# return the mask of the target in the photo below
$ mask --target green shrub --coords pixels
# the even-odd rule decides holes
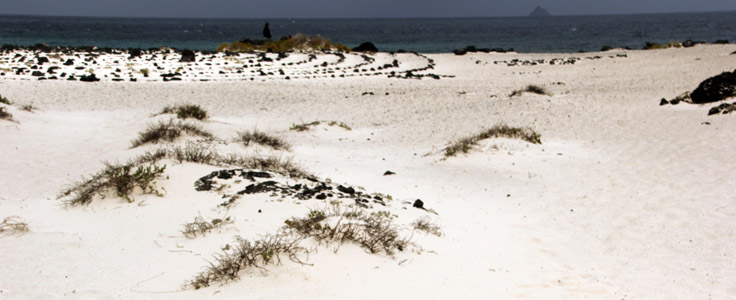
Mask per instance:
[[[530,128],[526,128],[510,127],[504,124],[500,124],[494,126],[489,129],[482,132],[480,134],[460,139],[444,149],[445,155],[447,157],[454,156],[459,152],[466,153],[481,140],[498,137],[503,137],[519,139],[535,144],[541,144],[541,135]]]
[[[129,165],[124,165],[120,166],[114,165],[108,165],[105,174],[109,187],[113,189],[117,196],[126,199],[129,203],[134,201],[130,196],[137,186],[142,190],[144,194],[157,194],[155,180],[163,174],[166,166],[156,166],[152,165],[144,166],[140,165],[136,167]]]
[[[2,96],[1,94],[0,96],[0,103],[8,105],[12,105],[12,103],[7,98]]]

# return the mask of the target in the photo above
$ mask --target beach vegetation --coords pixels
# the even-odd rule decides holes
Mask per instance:
[[[333,244],[340,245],[350,242],[363,248],[368,252],[373,254],[381,252],[392,256],[396,250],[403,251],[408,245],[410,239],[401,236],[399,226],[393,222],[397,216],[385,211],[366,213],[363,209],[352,205],[345,209],[338,203],[334,203],[323,209],[312,209],[305,217],[293,217],[285,221],[285,230],[304,238],[311,238],[322,244],[328,245]]]
[[[162,142],[173,142],[185,133],[193,136],[197,136],[205,138],[213,138],[213,134],[203,129],[199,126],[193,123],[180,121],[174,122],[174,120],[169,120],[168,122],[160,121],[156,124],[149,124],[147,129],[139,133],[139,137],[132,142],[132,148],[151,143],[156,144]]]
[[[145,77],[149,77],[149,70],[147,69],[140,69],[139,72]]]
[[[536,85],[528,85],[522,89],[516,90],[511,93],[509,97],[521,96],[523,93],[527,92],[542,95],[551,96],[553,95],[544,88]]]
[[[199,120],[205,120],[208,116],[206,111],[198,105],[188,104],[181,104],[183,105],[170,106],[164,107],[160,113],[161,114],[176,114],[178,118],[182,119],[193,118]]]
[[[229,44],[225,43],[218,46],[216,52],[253,52],[257,51],[272,52],[305,51],[332,51],[351,52],[350,48],[344,45],[338,43],[334,43],[318,35],[314,36],[309,36],[301,34],[297,34],[290,38],[284,38],[272,41],[268,40],[264,41],[252,41],[248,40],[238,41]]]
[[[473,146],[477,145],[479,141],[491,138],[503,137],[508,138],[520,139],[533,144],[541,144],[541,135],[530,128],[510,127],[504,124],[498,124],[478,134],[460,139],[444,149],[444,153],[446,157],[454,156],[459,153],[467,153],[471,150]]]
[[[433,222],[426,216],[418,219],[411,224],[414,230],[420,231],[440,237],[442,236],[442,234],[440,226]]]
[[[167,165],[159,166],[152,164],[139,164],[132,162],[124,164],[117,164],[105,163],[105,168],[88,179],[84,179],[80,182],[74,184],[69,188],[62,191],[57,198],[63,198],[66,205],[71,206],[86,205],[92,202],[96,195],[104,199],[108,192],[112,192],[117,196],[126,200],[130,203],[134,201],[132,194],[137,190],[141,190],[143,194],[154,194],[162,197],[162,193],[156,188],[155,182],[162,177]]]
[[[6,217],[0,225],[0,234],[20,234],[25,233],[29,231],[29,226],[24,220],[17,216],[9,216],[11,217]]]
[[[7,111],[5,107],[0,107],[0,119],[2,119],[12,121],[13,119],[13,115],[9,112]]]
[[[193,239],[199,236],[204,236],[214,230],[222,227],[229,224],[233,223],[233,219],[229,217],[221,218],[217,218],[207,221],[200,216],[196,216],[193,222],[188,222],[183,225],[184,228],[181,232],[186,238]]]
[[[339,203],[333,203],[321,209],[311,209],[304,217],[293,217],[285,221],[285,225],[275,234],[264,236],[252,242],[237,236],[235,242],[222,247],[222,252],[214,255],[214,261],[193,279],[185,283],[185,287],[200,289],[216,283],[222,284],[239,279],[241,271],[249,269],[265,270],[265,266],[272,264],[281,265],[281,256],[287,257],[292,261],[303,265],[307,264],[301,259],[312,251],[300,245],[303,240],[312,239],[323,245],[337,244],[336,252],[344,243],[353,243],[373,254],[384,253],[391,256],[396,251],[402,251],[408,247],[410,238],[400,235],[401,228],[393,221],[397,216],[385,211],[368,213],[360,207],[350,205],[346,208],[341,207]],[[435,224],[430,230],[440,231]]]
[[[11,101],[7,98],[1,95],[0,96],[0,103],[8,105],[12,105]]]
[[[290,130],[299,132],[306,131],[310,130],[312,127],[317,126],[323,123],[325,123],[330,126],[335,126],[340,127],[348,131],[351,131],[352,129],[350,126],[343,122],[333,121],[314,121],[310,123],[293,124],[290,128]]]
[[[222,252],[214,255],[214,262],[210,262],[208,266],[192,280],[186,282],[184,286],[196,289],[204,288],[216,283],[222,284],[239,279],[241,271],[252,269],[265,270],[265,266],[270,265],[280,265],[282,256],[288,257],[291,261],[302,264],[306,264],[300,257],[309,253],[309,250],[299,245],[301,241],[299,237],[282,233],[273,235],[266,235],[256,240],[252,241],[236,236],[235,241],[223,247]]]
[[[238,135],[236,141],[241,143],[248,147],[251,143],[270,147],[276,150],[290,150],[291,146],[289,143],[278,137],[267,134],[257,130],[247,131],[238,132]]]
[[[178,161],[179,163],[186,162],[196,163],[222,167],[227,166],[233,166],[248,169],[257,169],[274,172],[294,178],[302,178],[313,177],[313,175],[294,163],[289,159],[285,159],[279,156],[271,155],[269,156],[229,154],[225,155],[219,153],[211,146],[198,143],[188,142],[186,145],[162,148],[147,152],[135,159],[134,162],[138,164],[145,163],[154,163],[162,159],[170,159]]]
[[[683,47],[682,42],[677,41],[674,41],[666,43],[663,44],[647,42],[645,43],[644,50],[664,49],[671,48],[679,48]]]
[[[28,104],[20,107],[20,109],[24,111],[31,112],[35,111],[37,108],[30,104]]]

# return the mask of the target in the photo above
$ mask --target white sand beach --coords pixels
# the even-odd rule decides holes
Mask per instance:
[[[708,116],[708,109],[721,103],[658,105],[661,98],[671,99],[695,88],[706,78],[736,69],[736,45],[698,45],[691,48],[580,53],[367,54],[292,54],[282,59],[271,53],[267,62],[252,53],[234,56],[197,54],[197,63],[181,63],[178,54],[146,54],[129,60],[126,53],[91,56],[68,54],[50,55],[34,77],[27,61],[38,59],[30,52],[3,53],[0,59],[0,94],[13,104],[4,106],[14,120],[0,120],[0,219],[16,215],[28,224],[29,232],[0,234],[0,299],[606,299],[736,299],[736,141],[736,114]],[[312,209],[326,207],[330,200],[302,200],[287,195],[245,194],[231,208],[218,205],[249,183],[230,181],[219,190],[195,191],[195,181],[215,171],[240,168],[181,162],[167,157],[157,163],[167,167],[155,184],[161,196],[135,190],[131,203],[109,191],[104,199],[97,195],[89,205],[65,206],[59,192],[105,168],[105,162],[123,163],[152,149],[201,144],[218,152],[286,158],[323,182],[352,188],[366,194],[380,193],[386,206],[371,201],[365,211],[392,213],[403,237],[411,238],[404,251],[372,253],[354,242],[325,244],[306,237],[300,244],[309,250],[301,265],[282,255],[280,263],[242,270],[238,280],[196,289],[184,285],[215,261],[212,255],[229,251],[237,236],[252,240],[279,231],[291,217],[302,217]],[[203,121],[189,120],[214,134],[217,139],[189,138],[131,148],[131,142],[150,124],[177,118],[172,114],[158,114],[166,105],[197,104],[210,115]],[[445,146],[501,123],[516,127],[529,127],[541,135],[541,145],[508,138],[486,138],[468,152],[445,158]],[[291,143],[290,151],[234,142],[237,132],[256,129]],[[199,215],[207,220],[229,217],[234,221],[197,238],[186,238],[180,230]],[[411,223],[423,216],[441,228],[441,237],[412,229]],[[512,92],[528,85],[542,86],[550,95],[527,93],[511,97]],[[310,184],[308,180],[279,175],[273,179],[281,184]],[[94,74],[100,82],[67,81],[67,77]],[[322,121],[307,131],[289,130],[293,125]],[[426,209],[411,207],[420,198]]]

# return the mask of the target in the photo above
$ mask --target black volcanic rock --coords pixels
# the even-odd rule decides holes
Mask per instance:
[[[733,72],[725,72],[719,75],[707,79],[700,84],[691,94],[692,101],[697,104],[708,103],[722,100],[736,96],[736,70]]]
[[[352,51],[357,52],[378,52],[378,50],[376,46],[370,42],[366,42],[359,45],[359,46],[352,49]]]
[[[537,6],[529,15],[529,17],[547,17],[552,15],[545,9],[541,7]]]
[[[96,74],[89,74],[91,75],[83,76],[79,79],[79,80],[83,82],[90,82],[101,81],[94,75]]]
[[[196,61],[196,57],[194,52],[191,50],[182,50],[180,62],[194,62]]]

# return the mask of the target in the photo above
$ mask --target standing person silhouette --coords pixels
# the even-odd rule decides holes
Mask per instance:
[[[271,38],[271,33],[269,28],[269,24],[268,21],[265,25],[263,30],[263,34],[264,40],[270,40]]]

